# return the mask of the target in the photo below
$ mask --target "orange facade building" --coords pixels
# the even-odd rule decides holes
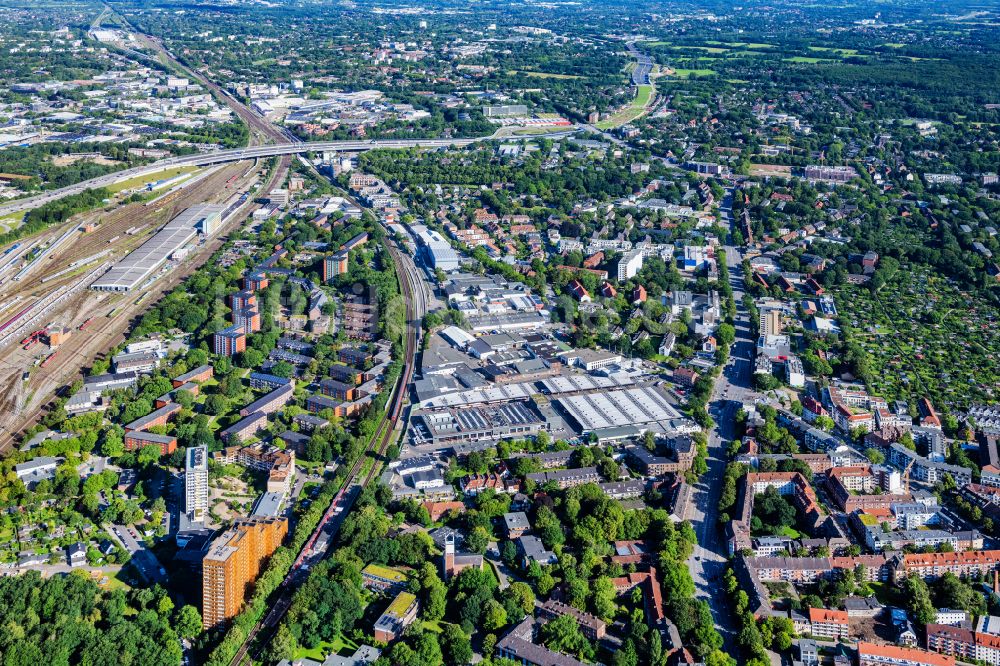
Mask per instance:
[[[289,529],[286,518],[253,517],[239,520],[212,543],[203,561],[203,599],[202,608],[203,624],[206,629],[212,629],[226,623],[239,613],[252,585],[263,569],[265,562],[281,544]]]

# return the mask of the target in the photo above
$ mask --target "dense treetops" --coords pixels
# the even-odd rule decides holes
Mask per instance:
[[[162,588],[102,591],[84,572],[42,579],[38,572],[30,572],[21,576],[0,578],[0,624],[5,628],[0,634],[0,652],[4,664],[23,666],[42,664],[80,664],[90,666],[113,663],[140,666],[176,665],[181,659],[180,636],[190,636],[200,631],[200,618],[194,608],[175,609],[173,603]]]

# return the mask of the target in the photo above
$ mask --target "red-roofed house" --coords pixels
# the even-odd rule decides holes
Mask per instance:
[[[838,639],[847,639],[849,631],[849,614],[845,611],[826,609],[810,608],[808,615],[811,626],[811,635],[819,637]]]
[[[915,648],[900,647],[892,645],[878,645],[862,641],[858,645],[858,666],[955,666],[956,662],[953,657],[938,654]]]
[[[943,553],[922,553],[904,554],[895,572],[897,580],[910,574],[916,574],[925,579],[936,579],[949,571],[960,578],[975,574],[987,575],[1000,568],[1000,550],[984,550]]]
[[[581,302],[589,302],[592,300],[590,294],[578,280],[574,280],[567,285],[569,292]]]

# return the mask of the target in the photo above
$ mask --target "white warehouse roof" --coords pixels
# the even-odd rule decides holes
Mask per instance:
[[[203,204],[190,207],[175,217],[139,247],[124,258],[91,285],[92,289],[103,291],[129,291],[135,288],[148,276],[167,260],[170,255],[181,248],[195,236],[200,222],[207,217],[220,214],[222,206]]]

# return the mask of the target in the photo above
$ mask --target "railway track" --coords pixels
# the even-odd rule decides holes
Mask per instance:
[[[372,482],[380,470],[387,449],[392,443],[398,422],[406,404],[406,388],[412,379],[419,342],[420,326],[414,305],[414,289],[419,286],[411,283],[412,275],[404,267],[398,250],[390,247],[389,251],[395,264],[406,307],[407,328],[404,350],[404,365],[369,447],[352,465],[341,489],[336,495],[314,531],[303,547],[278,590],[278,597],[272,601],[271,609],[253,628],[236,654],[230,662],[231,666],[238,666],[245,663],[252,645],[263,632],[274,630],[288,611],[295,589],[293,583],[304,572],[308,570],[304,565],[325,555],[325,551],[321,553],[314,552],[316,542],[334,516],[349,510],[353,501],[352,486],[366,487]],[[359,483],[366,460],[372,457],[372,463]]]
[[[85,338],[81,333],[71,339],[64,353],[60,353],[55,364],[42,370],[34,394],[47,395],[57,391],[72,375],[91,362],[97,353],[115,346],[126,339],[130,321],[148,304],[171,290],[199,269],[207,259],[225,243],[228,236],[227,232],[242,223],[252,212],[255,205],[249,202],[232,219],[227,226],[206,243],[194,257],[156,282],[147,294],[154,298],[143,300],[141,305],[134,304],[136,294],[114,311],[113,316],[99,327],[91,328]],[[45,400],[23,415],[11,416],[6,411],[9,407],[9,400],[0,398],[0,455],[4,455],[13,445],[15,435],[39,419],[52,404],[52,400]],[[260,190],[266,194],[283,179],[290,157],[280,161],[272,176]],[[208,194],[200,189],[169,203],[166,207],[174,206],[169,215],[196,200],[190,196]],[[212,187],[219,175],[200,185],[206,188]],[[2,360],[0,369],[10,370],[10,360]],[[53,287],[73,278],[58,279]],[[24,368],[15,368],[18,377]]]

